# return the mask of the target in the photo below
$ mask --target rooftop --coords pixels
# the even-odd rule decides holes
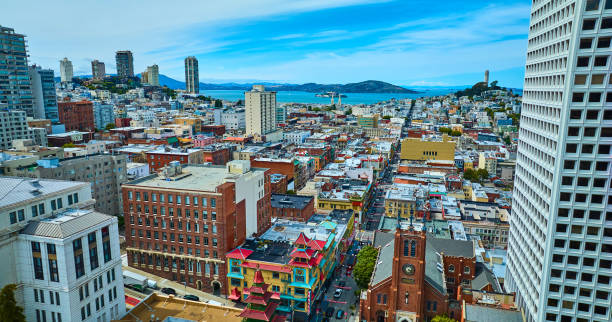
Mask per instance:
[[[271,199],[271,206],[274,208],[287,208],[298,209],[303,210],[309,203],[313,201],[314,197],[310,196],[306,196],[286,194],[272,194]]]
[[[30,221],[27,226],[22,229],[21,233],[23,234],[44,237],[57,238],[64,239],[83,231],[87,230],[91,227],[98,224],[106,222],[110,223],[114,217],[90,210],[71,209],[64,212],[59,213],[53,216],[37,221]]]
[[[42,197],[49,194],[53,194],[68,189],[75,189],[81,186],[90,186],[90,183],[65,181],[31,179],[27,178],[5,177],[0,177],[0,208],[10,206],[33,198]]]
[[[125,316],[117,321],[133,321],[137,320],[144,321],[226,321],[234,321],[238,322],[243,320],[238,315],[243,311],[239,308],[222,306],[200,302],[186,300],[171,296],[164,296],[156,293],[153,293],[126,313]]]
[[[254,176],[266,170],[252,167],[250,171],[243,174],[237,173],[229,173],[225,166],[209,165],[199,165],[189,164],[182,167],[181,174],[170,178],[160,174],[154,174],[128,182],[127,185],[135,185],[141,187],[147,187],[173,189],[180,189],[216,192],[217,186],[229,181],[239,178],[241,176]]]
[[[523,322],[524,320],[522,315],[520,311],[509,310],[477,305],[470,304],[466,303],[464,308],[466,321],[493,322],[503,321],[506,322]]]

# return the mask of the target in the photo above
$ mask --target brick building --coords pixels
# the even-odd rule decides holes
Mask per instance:
[[[203,151],[203,162],[209,162],[215,165],[224,165],[230,161],[231,152],[229,146],[224,144],[215,144],[211,145],[205,146],[201,148]]]
[[[403,221],[394,233],[376,233],[374,245],[380,247],[377,261],[368,290],[361,295],[360,314],[360,321],[429,321],[437,315],[445,314],[457,320],[461,315],[462,304],[458,299],[458,293],[473,290],[488,290],[494,292],[503,292],[493,273],[481,263],[477,263],[473,241],[437,238],[425,233],[421,223],[411,225]]]
[[[242,244],[248,236],[261,234],[271,226],[270,189],[268,169],[250,168],[249,161],[233,161],[224,166],[187,165],[183,168],[175,161],[162,172],[129,182],[123,186],[127,252],[129,265],[170,280],[184,282],[189,286],[218,295],[227,294],[225,254]]]
[[[71,102],[67,101],[58,103],[58,113],[60,122],[65,125],[65,131],[71,131],[75,130],[80,131],[95,131],[93,107],[93,103],[90,101],[85,101]]]
[[[181,149],[164,146],[158,149],[146,152],[147,161],[151,171],[156,171],[166,166],[173,161],[177,161],[182,164],[202,164],[204,161],[202,149]]]
[[[211,134],[215,136],[223,136],[226,132],[226,130],[225,125],[203,125],[201,128],[201,132],[207,134]]]
[[[308,221],[314,213],[314,197],[310,196],[306,196],[286,194],[272,194],[271,199],[272,217],[274,217],[304,222]]]

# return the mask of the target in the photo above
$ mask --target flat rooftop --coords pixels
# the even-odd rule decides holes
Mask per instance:
[[[242,321],[242,317],[237,316],[243,311],[239,308],[222,306],[200,302],[190,301],[171,296],[164,296],[156,293],[153,293],[131,309],[120,319],[115,321],[192,321]]]
[[[224,183],[238,178],[241,176],[254,176],[266,170],[258,168],[250,168],[252,170],[243,174],[229,173],[225,166],[209,165],[191,165],[183,165],[181,174],[170,178],[157,174],[151,175],[128,182],[125,184],[144,187],[175,189],[196,190],[201,191],[216,192],[216,187]]]
[[[29,222],[26,227],[22,229],[21,234],[64,239],[89,229],[95,225],[106,222],[110,223],[114,217],[90,210],[71,209],[41,220],[34,220]]]
[[[272,194],[271,199],[271,206],[274,208],[280,208],[303,209],[311,202],[313,201],[314,197],[310,196],[306,196],[286,194]]]

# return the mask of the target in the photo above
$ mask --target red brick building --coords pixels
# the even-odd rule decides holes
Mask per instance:
[[[150,171],[154,172],[164,167],[173,161],[177,161],[182,164],[202,164],[204,161],[202,149],[182,149],[166,147],[160,147],[159,149],[146,152],[146,156]]]
[[[127,183],[122,186],[126,232],[126,247],[129,265],[164,278],[186,284],[188,286],[218,295],[227,294],[225,254],[242,244],[247,236],[261,234],[271,226],[270,189],[267,170],[250,168],[247,161],[235,161],[226,167],[197,165],[184,168],[173,166],[166,168],[163,175],[145,177]]]
[[[131,118],[115,118],[115,124],[116,128],[118,128],[129,127],[130,125]]]
[[[315,211],[314,208],[314,197],[288,194],[272,194],[271,199],[272,217],[292,220],[304,222],[308,221]]]
[[[497,281],[491,271],[477,265],[473,241],[467,241],[436,238],[423,232],[421,224],[409,225],[402,223],[402,228],[398,228],[395,233],[377,233],[375,244],[378,243],[379,253],[373,276],[365,296],[362,295],[360,307],[360,320],[381,322],[390,321],[429,321],[437,315],[445,314],[458,320],[461,315],[461,302],[457,300],[459,291],[473,289],[485,289],[490,286],[496,292],[502,292],[498,282],[491,285],[490,281]]]
[[[215,165],[224,165],[230,161],[230,156],[231,154],[229,146],[220,144],[214,144],[212,145],[208,145],[201,148],[203,151],[203,162],[209,162]]]
[[[285,194],[287,191],[287,178],[285,175],[279,174],[273,174],[270,176],[271,186],[271,190],[273,194]]]
[[[84,101],[72,102],[67,101],[63,102],[58,102],[58,113],[60,122],[65,125],[66,131],[88,131],[92,132],[95,131],[93,108],[93,103],[90,101]]]
[[[222,136],[226,133],[225,125],[205,125],[201,126],[201,132],[204,133],[210,133],[214,135],[215,136]]]

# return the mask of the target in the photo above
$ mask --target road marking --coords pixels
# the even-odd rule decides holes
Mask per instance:
[[[328,302],[333,303],[343,304],[347,304],[347,303],[345,300],[343,303],[343,301],[327,300]]]

